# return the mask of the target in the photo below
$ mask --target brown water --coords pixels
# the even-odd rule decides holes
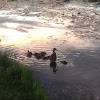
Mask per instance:
[[[61,12],[57,14],[55,18],[43,17],[38,17],[35,15],[31,17],[29,16],[6,15],[2,15],[0,18],[0,36],[1,40],[0,45],[0,49],[9,53],[12,58],[25,64],[36,71],[36,77],[38,77],[40,82],[48,89],[51,100],[75,100],[75,98],[79,98],[82,100],[99,100],[100,98],[100,78],[99,80],[100,74],[100,60],[99,62],[100,56],[100,31],[99,27],[100,23],[100,15],[95,15],[93,10],[88,10],[78,9],[68,8],[67,10],[66,5],[64,9],[62,6],[62,10],[57,9],[53,12]],[[44,51],[48,54],[49,56],[52,52],[53,47],[58,49],[57,54],[57,69],[58,69],[56,73],[53,73],[52,67],[51,69],[49,65],[50,61],[48,60],[44,60],[42,59],[38,60],[33,56],[30,58],[26,57],[28,49],[29,50],[33,53]],[[61,60],[65,60],[69,63],[66,65],[64,65],[60,63]],[[81,14],[77,15],[78,12],[81,12]],[[99,10],[95,12],[99,14]],[[64,15],[62,15],[62,12],[64,12]]]

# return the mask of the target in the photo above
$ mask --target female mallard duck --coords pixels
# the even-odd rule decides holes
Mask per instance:
[[[54,48],[53,49],[53,54],[51,54],[50,58],[50,62],[55,62],[57,57],[56,56],[56,52],[54,52],[58,49]]]
[[[31,57],[32,55],[32,51],[31,53],[28,49],[27,57]]]

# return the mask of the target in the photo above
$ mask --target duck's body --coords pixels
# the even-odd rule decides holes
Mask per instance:
[[[50,62],[55,62],[56,60],[56,53],[54,51],[52,55],[51,53],[50,60]]]
[[[32,55],[36,56],[40,54],[39,53],[35,53]]]
[[[40,54],[38,53],[34,53],[35,58],[37,59],[41,59],[42,58]]]
[[[55,47],[53,50],[53,54],[51,54],[50,58],[50,62],[55,62],[57,57],[56,56],[55,50],[57,50]]]
[[[47,52],[42,52],[39,54],[43,57],[45,57],[46,53]]]
[[[28,49],[27,57],[31,57],[32,55],[32,51],[31,53]]]

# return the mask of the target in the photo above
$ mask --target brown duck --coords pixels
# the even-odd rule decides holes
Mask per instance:
[[[31,53],[28,49],[27,56],[27,57],[31,57],[32,55],[32,51]]]
[[[56,52],[54,52],[58,49],[54,48],[53,49],[53,54],[51,54],[50,58],[50,62],[55,62],[57,58],[56,56]]]

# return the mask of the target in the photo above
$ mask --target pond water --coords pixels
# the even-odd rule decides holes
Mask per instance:
[[[0,40],[1,38],[0,46],[0,50],[7,51],[10,55],[10,57],[27,65],[32,69],[36,71],[36,76],[39,80],[41,84],[42,84],[48,89],[50,97],[51,100],[74,100],[79,97],[79,100],[100,100],[100,78],[99,80],[100,74],[100,60],[99,62],[100,56],[100,28],[99,30],[100,22],[100,11],[98,10],[93,9],[89,9],[70,7],[68,7],[72,5],[68,5],[64,4],[66,5],[56,8],[45,8],[46,13],[36,12],[30,12],[28,16],[23,16],[15,14],[10,15],[8,14],[1,14],[0,19]],[[26,55],[28,50],[32,52],[33,54],[39,52],[44,51],[48,54],[46,55],[48,56],[52,54],[53,47],[58,49],[58,51],[56,51],[57,57],[57,66],[56,68],[58,69],[56,73],[54,73],[52,68],[50,68],[50,62],[49,60],[37,59],[33,56],[29,59]],[[61,64],[62,59],[68,62],[68,64],[66,65]],[[51,15],[52,13],[52,16],[48,16]],[[44,14],[44,16],[40,16],[43,15]],[[44,12],[44,7],[43,10]]]

